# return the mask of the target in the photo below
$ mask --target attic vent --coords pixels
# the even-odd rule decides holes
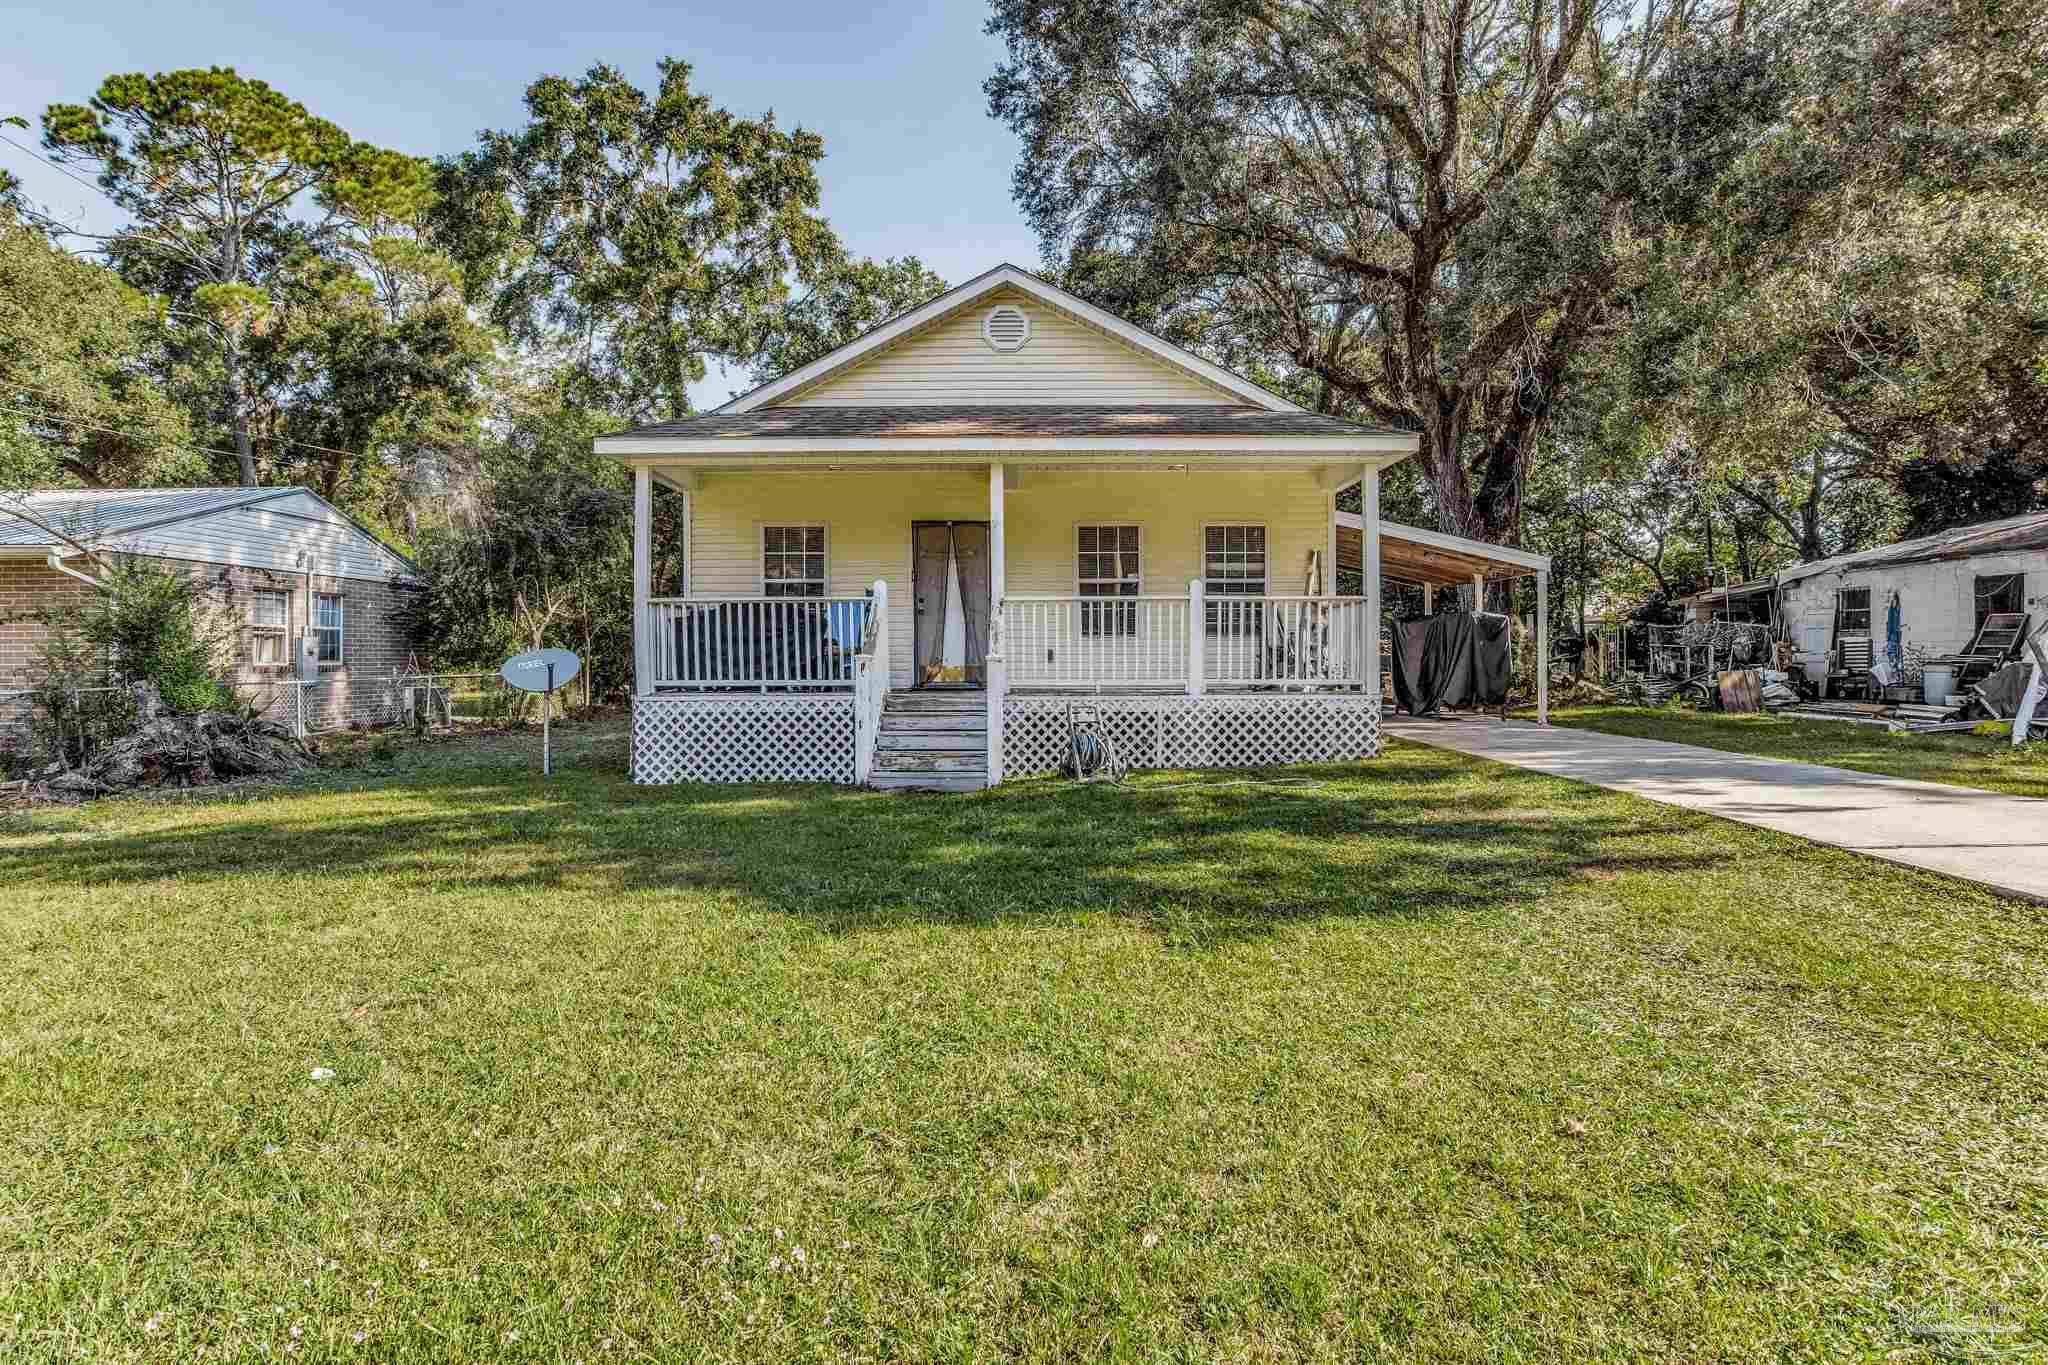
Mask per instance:
[[[998,304],[985,315],[982,329],[984,338],[993,349],[1000,352],[1016,352],[1029,340],[1031,329],[1029,318],[1020,308],[1007,304]]]

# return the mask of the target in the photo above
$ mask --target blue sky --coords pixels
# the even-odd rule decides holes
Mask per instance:
[[[116,0],[91,7],[43,0],[34,6],[0,6],[0,114],[18,113],[34,124],[47,103],[86,100],[107,73],[225,64],[265,80],[358,137],[424,156],[469,147],[478,129],[519,124],[524,86],[541,73],[574,75],[603,60],[649,87],[657,59],[668,54],[692,63],[694,86],[728,108],[751,116],[772,108],[784,124],[809,126],[825,138],[823,209],[852,250],[870,256],[913,254],[954,283],[1003,260],[1035,266],[1037,245],[1009,197],[1016,140],[987,116],[980,87],[1001,51],[981,30],[987,10],[975,3],[897,3],[866,8],[817,0],[720,0],[676,6],[638,3],[472,3],[300,0],[205,5],[173,0]],[[32,198],[91,229],[111,226],[113,211],[90,191],[1,143],[0,162],[21,176]],[[713,380],[696,397],[720,402],[733,384]]]

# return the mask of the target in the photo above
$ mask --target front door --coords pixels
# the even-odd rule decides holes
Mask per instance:
[[[916,522],[913,526],[915,686],[984,686],[991,596],[990,529],[987,522]]]

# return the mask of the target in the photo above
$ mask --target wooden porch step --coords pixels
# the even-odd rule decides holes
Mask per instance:
[[[909,713],[885,714],[882,720],[882,733],[910,732],[927,733],[985,733],[987,728],[986,715],[942,712],[930,713]]]
[[[984,694],[929,694],[892,692],[885,697],[884,713],[912,714],[986,714],[986,702]]]
[[[875,773],[932,772],[986,773],[987,760],[985,751],[927,751],[905,750],[901,751],[877,751],[874,768]]]
[[[988,787],[986,772],[966,773],[893,773],[875,772],[870,779],[870,787],[881,790],[911,791],[915,790],[957,793],[980,791]]]
[[[885,729],[877,738],[877,753],[905,750],[986,751],[986,732],[968,733],[955,732],[945,733],[905,732]]]

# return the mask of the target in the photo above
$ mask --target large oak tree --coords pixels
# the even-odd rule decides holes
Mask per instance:
[[[1765,3],[1600,0],[996,0],[990,26],[1009,54],[987,85],[992,110],[1024,139],[1014,188],[1053,262],[1073,287],[1238,363],[1263,367],[1322,408],[1412,429],[1439,524],[1455,532],[1513,541],[1532,459],[1604,344],[1625,332],[1668,349],[1725,317],[1729,297],[1756,287],[1869,159],[1913,160],[1923,174],[1954,180],[1981,151],[1956,132],[2010,124],[2008,75],[2024,84],[2027,56],[2001,56],[1996,6],[1964,0],[1776,12]],[[1990,78],[1957,82],[1952,68],[1990,53]]]

